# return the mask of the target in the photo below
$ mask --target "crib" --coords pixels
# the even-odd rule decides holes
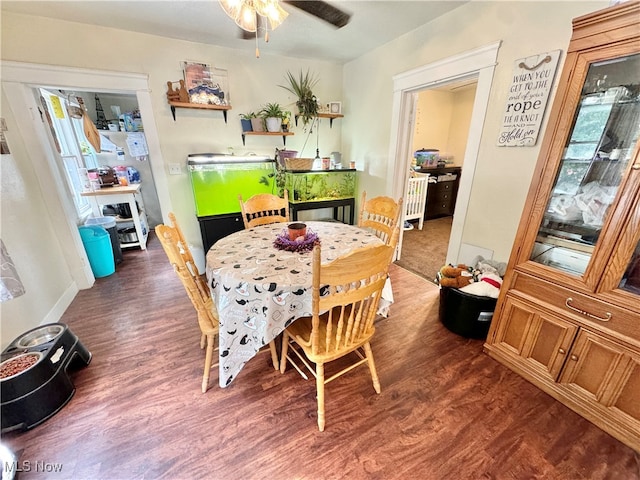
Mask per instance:
[[[419,219],[418,229],[422,230],[423,226],[427,192],[427,185],[429,174],[425,174],[416,172],[411,172],[405,197],[405,212],[404,221],[415,219]]]

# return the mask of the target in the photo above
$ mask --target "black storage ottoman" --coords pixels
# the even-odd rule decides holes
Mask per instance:
[[[481,339],[485,339],[487,335],[496,305],[497,299],[489,297],[476,295],[464,292],[456,288],[446,287],[440,287],[439,315],[440,321],[444,324],[447,329],[457,334],[468,338]]]

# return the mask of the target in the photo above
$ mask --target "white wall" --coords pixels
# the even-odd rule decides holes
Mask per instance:
[[[416,109],[416,116],[412,151],[423,149],[436,149],[442,152],[446,149],[451,125],[453,109],[452,99],[453,95],[450,91],[427,91],[419,93]]]
[[[497,147],[496,143],[502,111],[510,82],[515,60],[551,50],[563,49],[562,63],[571,34],[571,21],[575,17],[607,7],[609,2],[471,2],[345,65],[343,76],[345,97],[343,105],[350,114],[344,119],[343,136],[343,155],[355,158],[363,172],[358,185],[372,196],[385,193],[387,177],[392,176],[395,168],[406,168],[404,164],[396,167],[396,159],[388,159],[391,134],[391,120],[393,76],[480,47],[501,41],[477,165],[462,242],[494,250],[495,260],[506,261],[509,256],[537,157],[541,141],[534,147]],[[550,108],[545,113],[545,126]]]
[[[39,184],[33,163],[21,161],[26,157],[25,145],[18,131],[11,112],[3,107],[1,115],[6,121],[8,129],[5,133],[12,153],[0,155],[0,173],[1,187],[0,216],[1,220],[0,235],[14,263],[25,289],[24,295],[0,304],[0,339],[3,347],[20,334],[44,321],[57,321],[77,292],[77,288],[73,282],[54,231],[56,226],[52,221],[52,211],[56,206],[45,203],[42,190],[48,186]],[[2,105],[6,105],[6,96],[2,93]]]
[[[468,136],[476,90],[475,85],[464,89],[458,92],[454,93],[452,100],[452,122],[450,126],[448,139],[444,154],[451,155],[454,166],[463,166],[464,155],[467,143]]]
[[[458,91],[436,90],[421,91],[418,95],[412,153],[422,148],[433,149],[438,149],[442,157],[447,157],[455,166],[461,166],[463,162],[475,96],[476,88],[472,85]]]
[[[337,64],[269,55],[268,45],[262,46],[260,59],[255,58],[254,49],[248,41],[246,49],[236,50],[93,26],[2,12],[2,60],[91,68],[148,74],[152,92],[153,107],[167,174],[169,162],[185,165],[188,153],[209,152],[227,152],[230,146],[237,153],[253,152],[263,154],[274,154],[276,147],[282,148],[282,137],[247,137],[246,146],[242,145],[239,113],[258,109],[265,103],[272,102],[293,106],[293,96],[277,85],[284,83],[286,70],[296,73],[301,69],[317,73],[320,79],[316,89],[318,98],[342,99],[341,67]],[[198,61],[228,70],[232,105],[226,125],[221,112],[177,109],[175,122],[166,99],[167,81],[178,81],[182,76],[181,63],[185,60]],[[168,177],[173,208],[190,242],[200,246],[200,233],[194,214],[193,201],[186,169],[183,175],[173,175]],[[341,131],[338,119],[331,130],[326,120],[321,126],[321,155],[340,150]],[[287,148],[302,150],[305,137],[301,126],[292,128],[296,135],[287,137]],[[307,145],[304,153],[314,157],[316,139],[312,138]],[[108,48],[102,39],[109,38]]]

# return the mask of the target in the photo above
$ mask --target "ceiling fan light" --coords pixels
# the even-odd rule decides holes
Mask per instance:
[[[250,32],[255,32],[257,29],[257,17],[256,12],[252,6],[244,2],[234,19],[237,25],[244,30]]]
[[[289,14],[276,2],[270,6],[267,10],[265,16],[269,19],[270,25],[272,30],[274,30],[287,18]]]
[[[230,18],[235,19],[241,7],[245,0],[219,0],[219,3],[225,12]]]

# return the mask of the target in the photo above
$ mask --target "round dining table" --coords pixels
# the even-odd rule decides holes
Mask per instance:
[[[302,252],[279,249],[275,245],[278,235],[287,235],[287,223],[277,223],[241,230],[221,239],[211,247],[206,256],[206,274],[220,323],[219,338],[219,383],[222,388],[228,386],[237,376],[246,362],[256,355],[259,349],[274,339],[292,322],[301,317],[312,315],[312,258],[311,249]],[[320,243],[322,264],[327,263],[358,248],[383,242],[368,230],[338,222],[307,221],[307,235],[316,234]]]

